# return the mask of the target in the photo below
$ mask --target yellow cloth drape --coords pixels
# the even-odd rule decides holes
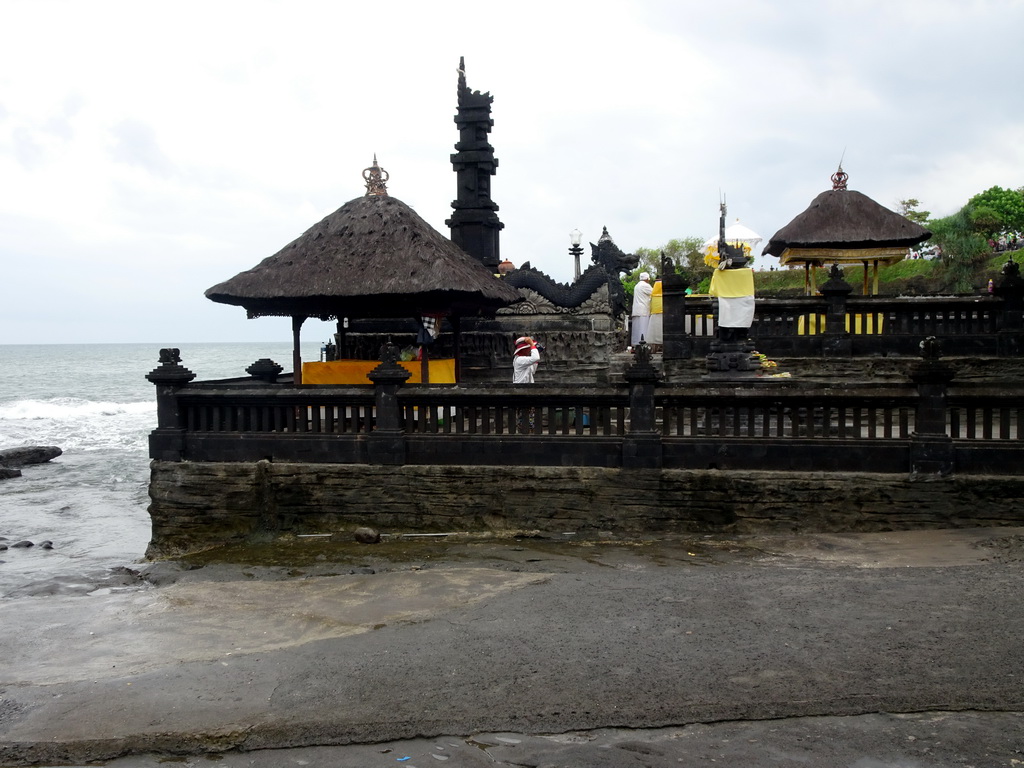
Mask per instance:
[[[651,298],[651,314],[663,314],[663,303],[662,282],[659,280],[654,283]]]
[[[731,269],[715,270],[712,275],[709,291],[709,295],[720,298],[737,298],[755,295],[753,270],[749,268],[741,268],[739,269]]]
[[[379,365],[380,361],[348,360],[339,360],[324,362],[311,362],[302,364],[302,384],[372,384],[367,374]],[[433,359],[428,361],[430,383],[455,383],[455,359]],[[413,384],[421,383],[421,361],[402,361],[398,363],[412,374],[406,383]]]

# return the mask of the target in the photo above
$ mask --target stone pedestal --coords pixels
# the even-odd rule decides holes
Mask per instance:
[[[748,329],[719,328],[720,337],[710,344],[711,351],[706,357],[707,374],[703,378],[721,380],[731,380],[756,378],[761,369],[760,360],[753,355],[754,349],[753,343],[745,337]]]

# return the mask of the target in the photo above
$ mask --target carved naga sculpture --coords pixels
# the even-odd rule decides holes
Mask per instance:
[[[513,287],[530,289],[558,307],[569,309],[578,308],[594,295],[603,286],[607,285],[612,313],[616,316],[624,315],[628,308],[620,274],[632,272],[639,265],[639,257],[634,254],[625,254],[613,241],[605,227],[597,244],[591,243],[593,264],[571,285],[556,282],[546,274],[531,267],[529,261],[503,278]]]

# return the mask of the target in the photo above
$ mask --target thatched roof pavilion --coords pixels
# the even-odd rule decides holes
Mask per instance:
[[[877,294],[878,266],[893,264],[905,258],[909,248],[928,239],[932,232],[886,208],[860,192],[846,189],[847,174],[840,168],[832,177],[834,189],[820,193],[806,210],[773,235],[762,253],[778,257],[782,266],[803,265],[811,280],[807,291],[813,292],[813,273],[810,268],[830,264],[864,264],[864,294],[868,294],[868,264],[874,265],[874,292]]]
[[[462,315],[490,314],[522,299],[517,291],[492,275],[482,264],[431,227],[405,203],[388,195],[375,157],[373,166],[367,170],[367,195],[348,202],[285,247],[256,266],[208,289],[204,295],[213,301],[245,307],[249,316],[289,316],[293,318],[296,376],[301,362],[298,357],[298,330],[305,319],[415,317],[444,314],[455,320]]]

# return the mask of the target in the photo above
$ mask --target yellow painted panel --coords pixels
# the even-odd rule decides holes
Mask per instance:
[[[803,315],[798,318],[798,335],[814,335],[824,332],[825,326],[825,315]]]
[[[880,313],[870,313],[864,314],[857,313],[845,315],[845,328],[848,333],[859,334],[881,334],[884,316]],[[806,315],[798,317],[798,335],[814,335],[825,332],[825,315]]]
[[[853,320],[853,328],[852,333],[857,334],[878,334],[882,333],[883,320],[884,316],[879,313],[858,314],[847,314],[845,320],[846,328],[847,332],[851,332],[851,317]]]
[[[348,360],[304,363],[302,367],[302,383],[307,384],[336,384],[367,385],[372,384],[367,375],[379,365],[380,361]],[[455,383],[455,359],[438,359],[428,361],[430,383]],[[412,374],[407,383],[414,384],[421,383],[421,361],[400,361],[400,365]]]

